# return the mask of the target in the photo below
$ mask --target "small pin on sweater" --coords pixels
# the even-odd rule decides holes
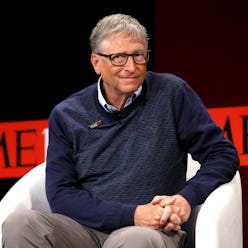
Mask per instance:
[[[93,129],[102,125],[103,124],[102,120],[99,120],[89,125],[89,128],[92,129]]]

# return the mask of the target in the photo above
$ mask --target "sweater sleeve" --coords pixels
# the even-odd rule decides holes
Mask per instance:
[[[73,150],[68,138],[61,115],[57,115],[55,111],[52,111],[49,117],[49,144],[47,154],[46,181],[46,193],[52,212],[62,214],[70,217],[81,224],[103,231],[109,232],[113,230],[124,226],[133,225],[133,217],[136,205],[123,204],[112,201],[101,200],[94,197],[79,184],[72,159]]]
[[[209,194],[220,185],[231,180],[239,168],[239,160],[237,151],[233,144],[226,138],[224,136],[222,129],[214,122],[200,98],[195,91],[192,90],[189,85],[183,83],[177,94],[175,103],[176,113],[177,129],[178,135],[182,149],[186,151],[192,155],[193,159],[200,162],[201,166],[196,175],[189,180],[184,188],[178,193],[185,197],[192,207],[199,204],[203,203]]]

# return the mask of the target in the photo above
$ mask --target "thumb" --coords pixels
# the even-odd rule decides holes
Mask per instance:
[[[161,196],[157,195],[152,199],[151,204],[155,205],[161,202],[164,198]]]

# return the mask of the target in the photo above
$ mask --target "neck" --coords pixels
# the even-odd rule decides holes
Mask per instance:
[[[105,94],[104,93],[104,97],[107,102],[119,110],[123,109],[127,100],[130,96],[131,95],[125,95],[113,96]]]

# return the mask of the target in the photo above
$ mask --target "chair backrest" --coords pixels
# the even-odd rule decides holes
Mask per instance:
[[[39,210],[45,212],[51,212],[46,196],[45,191],[45,168],[46,164],[45,162],[39,165],[38,165],[31,170],[16,182],[6,194],[2,199],[0,203],[0,210],[1,208],[0,214],[1,218],[4,212],[1,206],[4,206],[8,212],[23,208],[34,209]]]
[[[200,167],[200,163],[197,161],[193,160],[192,156],[189,154],[188,153],[187,162],[187,168],[186,179],[188,180],[195,175],[197,171]]]
[[[34,209],[39,210],[43,212],[51,212],[46,196],[45,189],[45,168],[46,164],[45,162],[39,165],[38,165],[32,169],[16,182],[5,195],[0,202],[0,247],[2,247],[2,226],[1,228],[2,223],[10,213],[18,209]]]

